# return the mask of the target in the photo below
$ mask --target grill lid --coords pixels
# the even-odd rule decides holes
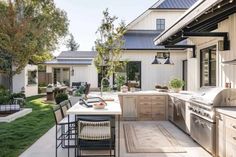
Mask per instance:
[[[228,96],[229,92],[230,89],[220,87],[210,86],[203,86],[192,96],[190,100],[192,100],[192,101],[207,105],[212,105],[217,106],[225,104],[225,98]]]

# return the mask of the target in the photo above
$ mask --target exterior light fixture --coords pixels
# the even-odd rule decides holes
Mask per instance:
[[[158,60],[158,56],[156,54],[154,61],[153,60],[152,64],[160,64],[162,63]]]
[[[164,64],[174,65],[174,63],[170,60],[170,56],[168,56],[165,61]]]
[[[72,66],[71,75],[72,76],[74,76],[74,70]]]
[[[174,64],[170,59],[170,52],[157,52],[157,56],[156,54],[154,61],[153,60],[152,64],[163,64],[167,65],[168,64],[173,65]],[[160,59],[164,59],[166,60],[162,63],[158,60]]]

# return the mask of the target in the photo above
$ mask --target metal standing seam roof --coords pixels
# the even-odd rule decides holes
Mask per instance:
[[[94,59],[97,53],[96,51],[62,51],[56,58],[50,61],[45,62],[44,64],[51,65],[91,65],[92,63],[93,57]]]
[[[52,65],[91,65],[92,63],[92,59],[59,59],[61,60],[53,59],[55,60],[48,61],[43,64]]]
[[[151,9],[186,9],[190,8],[193,4],[197,2],[199,0],[163,0],[163,2],[161,3],[157,3],[152,6]]]
[[[94,58],[96,56],[97,52],[95,51],[62,51],[57,57],[57,59],[64,58]]]
[[[159,32],[155,31],[148,31],[142,30],[144,31],[138,30],[140,31],[136,30],[138,31],[128,31],[124,36],[124,41],[125,41],[124,45],[122,49],[130,50],[133,49],[164,49],[164,47],[162,46],[155,46],[154,42],[153,41],[156,36],[160,34]]]
[[[160,32],[154,30],[150,31],[144,30],[132,30],[134,31],[129,31],[124,35],[124,39],[125,41],[124,45],[122,49],[127,50],[165,50],[166,48],[164,46],[158,45],[157,46],[155,45],[153,40],[156,39],[154,38],[160,34]],[[186,44],[186,41],[183,41],[179,43],[176,45],[181,44]]]

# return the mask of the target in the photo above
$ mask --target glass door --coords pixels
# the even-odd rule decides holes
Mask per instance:
[[[213,47],[210,47],[200,50],[200,85],[203,86],[216,86],[216,46],[211,46]]]

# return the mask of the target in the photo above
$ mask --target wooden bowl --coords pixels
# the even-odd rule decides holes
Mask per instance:
[[[94,103],[93,106],[94,109],[104,109],[106,105],[105,103],[101,102],[97,103]]]

